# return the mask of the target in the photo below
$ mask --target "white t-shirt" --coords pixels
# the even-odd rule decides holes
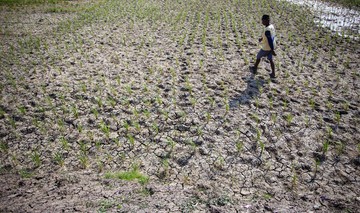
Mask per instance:
[[[271,37],[273,41],[273,45],[275,50],[276,44],[276,34],[274,26],[271,24],[265,28],[262,35],[262,49],[266,51],[271,51],[270,44],[269,46],[268,40],[265,34],[266,31],[270,31]]]

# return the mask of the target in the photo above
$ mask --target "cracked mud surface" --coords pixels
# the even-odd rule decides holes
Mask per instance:
[[[49,13],[44,9],[35,9],[21,14],[4,7],[2,32],[1,67],[0,139],[1,145],[0,170],[0,212],[210,212],[358,212],[360,204],[359,164],[360,84],[359,41],[334,36],[311,24],[311,17],[303,18],[303,12],[298,7],[272,1],[260,7],[260,1],[188,1],[176,2],[154,0],[135,3],[122,1],[80,2],[92,5],[80,12]],[[261,15],[269,10],[279,36],[276,60],[277,78],[271,82],[268,74],[271,65],[262,60],[257,75],[252,75],[248,70],[259,49],[257,38],[262,28],[259,22]],[[129,171],[135,167],[150,180],[145,182],[106,178],[106,173]],[[44,28],[38,22],[47,23]]]

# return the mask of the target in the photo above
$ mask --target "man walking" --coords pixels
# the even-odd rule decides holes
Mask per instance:
[[[262,57],[267,57],[270,62],[272,73],[271,71],[270,78],[274,78],[276,77],[275,72],[275,66],[273,60],[273,56],[277,56],[274,50],[276,46],[276,35],[274,26],[270,23],[270,19],[269,15],[263,15],[262,18],[262,23],[265,27],[264,31],[262,34],[262,38],[259,39],[259,42],[262,42],[261,45],[262,46],[259,52],[258,52],[256,61],[253,67],[250,67],[251,71],[255,74],[257,73],[257,69],[259,64]]]

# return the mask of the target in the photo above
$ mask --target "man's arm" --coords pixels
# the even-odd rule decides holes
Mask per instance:
[[[265,36],[266,36],[270,47],[273,55],[276,56],[276,54],[274,50],[273,39],[272,40],[270,31],[265,31]]]
[[[273,40],[272,40],[270,31],[265,31],[265,36],[266,36],[270,47],[273,52],[274,50]]]

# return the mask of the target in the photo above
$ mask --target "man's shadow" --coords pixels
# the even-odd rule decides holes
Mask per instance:
[[[250,104],[250,101],[255,98],[259,95],[259,88],[264,86],[263,85],[266,83],[264,79],[258,79],[260,78],[255,79],[255,76],[252,72],[250,76],[246,76],[242,78],[247,84],[247,88],[242,92],[238,95],[230,99],[229,104],[231,108],[234,108],[240,105],[240,104],[243,105]]]

